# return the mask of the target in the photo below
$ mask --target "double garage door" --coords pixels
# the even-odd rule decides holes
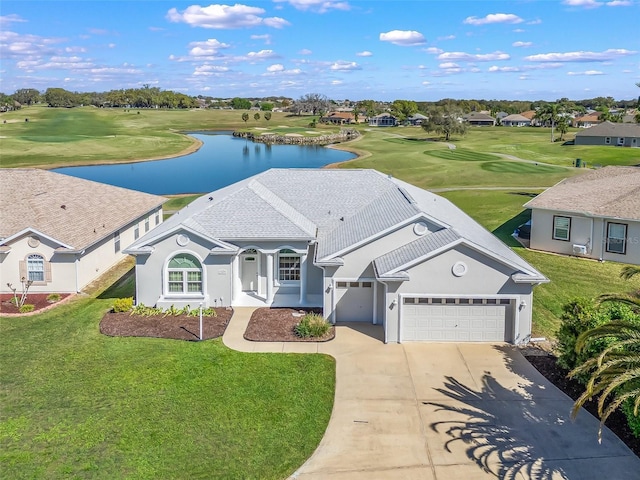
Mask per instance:
[[[468,299],[403,297],[400,324],[402,341],[417,341],[496,342],[511,341],[511,328],[512,308],[510,299]]]

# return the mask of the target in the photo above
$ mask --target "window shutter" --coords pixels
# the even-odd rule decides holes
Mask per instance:
[[[25,279],[27,278],[27,274],[26,261],[24,260],[20,260],[19,263],[19,277],[20,282],[23,278]]]
[[[52,277],[51,262],[47,261],[44,262],[45,274],[45,282],[48,283],[52,282]]]

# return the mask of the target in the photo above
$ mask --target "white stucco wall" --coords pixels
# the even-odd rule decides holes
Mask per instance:
[[[573,213],[569,214],[558,211],[532,209],[531,248],[533,249],[553,252],[568,255],[574,255],[573,245],[588,245],[587,255],[575,255],[599,260],[614,261],[625,263],[640,264],[640,222],[608,218],[584,216]],[[627,231],[626,254],[620,254],[606,251],[607,222],[627,224]],[[563,216],[571,218],[570,241],[553,240],[553,230],[554,216]]]

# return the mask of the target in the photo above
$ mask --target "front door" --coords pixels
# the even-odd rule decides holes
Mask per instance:
[[[259,253],[244,253],[240,255],[241,269],[241,276],[242,290],[245,291],[258,292],[259,272]]]

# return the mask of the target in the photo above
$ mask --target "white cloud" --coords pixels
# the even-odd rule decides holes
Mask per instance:
[[[335,0],[274,0],[276,4],[285,2],[288,3],[296,9],[304,11],[308,10],[320,13],[325,13],[331,10],[341,10],[345,11],[350,10],[350,5],[346,2]]]
[[[445,36],[439,37],[437,38],[439,41],[452,40],[456,38],[456,36],[454,35],[449,35]]]
[[[444,69],[459,68],[459,65],[453,62],[447,62],[439,64],[439,68]]]
[[[431,85],[431,82],[427,81],[425,81],[421,83],[423,84],[421,85],[427,86]]]
[[[0,30],[0,58],[6,59],[15,57],[23,59],[29,57],[39,58],[43,56],[56,54],[57,50],[53,45],[65,41],[60,38],[50,38],[29,34],[19,34],[14,32]]]
[[[496,66],[492,66],[487,70],[490,72],[520,72],[521,70],[519,67],[509,66],[502,67]]]
[[[518,28],[513,30],[514,33],[524,33],[525,31],[524,29]]]
[[[562,3],[568,6],[588,8],[597,8],[603,5],[604,3],[593,0],[563,0]]]
[[[384,33],[380,33],[379,37],[380,41],[390,42],[395,45],[404,46],[410,46],[421,45],[425,43],[426,41],[424,37],[420,32],[414,31],[409,31],[394,30]]]
[[[274,58],[278,57],[277,53],[276,55],[272,50],[261,50],[257,52],[249,52],[246,56],[250,59],[265,59]]]
[[[514,47],[529,47],[533,45],[533,43],[531,42],[515,41],[517,42],[513,42],[512,45]]]
[[[369,51],[361,51],[363,52],[358,52],[357,51],[356,56],[363,57],[369,57],[373,56],[373,53]]]
[[[188,45],[190,46],[189,55],[193,57],[199,57],[208,56],[210,57],[219,55],[220,50],[229,48],[231,45],[220,42],[216,39],[211,38],[205,41],[200,41],[192,42]]]
[[[555,53],[540,54],[528,56],[524,58],[526,61],[539,62],[600,62],[609,61],[614,59],[636,54],[637,52],[624,49],[609,49],[602,52],[577,51],[573,52]]]
[[[426,51],[424,52],[431,54],[440,54],[444,52],[445,51],[441,49],[436,47],[429,47],[423,50]]]
[[[361,70],[361,68],[356,62],[338,61],[330,65],[330,69],[336,71],[346,71]]]
[[[344,83],[340,80],[332,80],[331,83],[331,85],[340,85]]]
[[[270,72],[280,72],[285,70],[284,66],[281,64],[274,64],[268,67],[267,66],[267,71]]]
[[[301,55],[311,55],[313,52],[311,50],[307,49],[303,49],[298,52]]]
[[[191,5],[181,12],[174,8],[169,10],[166,17],[170,22],[177,23],[185,23],[194,27],[198,27],[216,29],[228,29],[247,28],[261,26],[267,26],[275,28],[280,28],[290,25],[286,20],[278,17],[265,18],[261,16],[266,12],[262,8],[236,4],[232,6],[226,5],[213,4],[206,7],[198,5]]]
[[[112,48],[111,49],[116,47],[116,44],[114,43],[109,43],[108,46],[108,48]]]
[[[0,16],[0,26],[7,26],[12,23],[23,23],[28,21],[15,14],[8,14],[10,15]]]
[[[229,71],[228,67],[207,64],[201,65],[196,67],[193,74],[195,76],[212,76],[221,74]]]
[[[463,23],[477,26],[481,25],[499,23],[516,24],[521,23],[525,20],[514,14],[495,13],[497,14],[489,14],[482,18],[471,16],[466,18]]]
[[[498,51],[488,54],[471,54],[463,52],[446,52],[439,55],[437,60],[458,61],[473,62],[496,61],[508,60],[511,58],[509,54]]]
[[[65,47],[64,51],[67,53],[84,53],[86,52],[86,48],[77,46],[72,46],[74,47]]]
[[[535,25],[542,24],[542,20],[540,19],[534,19],[536,20],[532,20],[526,23],[528,25]]]
[[[632,6],[633,2],[629,0],[612,0],[614,1],[607,2],[605,5],[609,7],[624,6]]]
[[[588,76],[600,75],[604,75],[604,72],[596,70],[586,70],[588,71],[580,72],[572,72],[574,71],[567,72],[567,75],[572,76],[579,76],[583,75]]]
[[[268,34],[264,34],[262,35],[252,35],[249,37],[253,40],[262,40],[264,41],[266,45],[270,45],[272,41],[272,36]]]

